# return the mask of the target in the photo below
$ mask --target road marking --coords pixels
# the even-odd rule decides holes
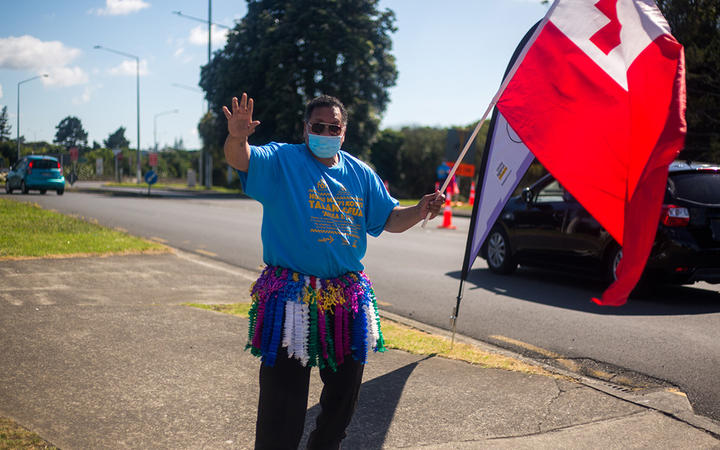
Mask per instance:
[[[151,240],[162,243],[164,244],[168,242],[167,240],[162,238],[153,236],[154,237],[150,237]]]
[[[677,395],[687,398],[687,397],[686,393],[683,392],[678,390],[677,388],[667,388],[666,391],[671,393]]]
[[[580,372],[580,365],[573,361],[566,358],[559,354],[528,343],[500,335],[491,335],[490,338],[510,344],[533,352],[554,360],[564,367],[575,372]]]
[[[200,249],[195,249],[196,252],[207,256],[215,257],[219,256],[217,254],[206,250]]]

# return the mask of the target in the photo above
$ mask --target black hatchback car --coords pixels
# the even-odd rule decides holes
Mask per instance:
[[[549,173],[517,196],[510,199],[486,239],[481,254],[486,260],[491,271],[504,274],[512,273],[518,264],[576,270],[603,277],[607,282],[615,279],[615,271],[622,255],[622,249],[609,234]],[[654,244],[643,275],[643,279],[675,284],[689,284],[698,281],[720,283],[720,165],[674,162],[670,167],[662,213]]]

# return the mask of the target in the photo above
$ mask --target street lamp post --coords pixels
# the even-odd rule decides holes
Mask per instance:
[[[227,29],[232,29],[230,27],[212,22],[212,0],[208,0],[208,16],[207,20],[208,32],[208,47],[207,51],[208,55],[208,65],[211,61],[212,55],[211,47],[212,47],[212,25]],[[206,189],[210,189],[211,187],[210,177],[212,169],[208,167],[209,162],[208,161],[209,156],[207,150],[203,149],[202,153],[203,171],[200,173],[205,174],[203,178]],[[173,14],[190,19],[202,22],[206,20],[184,14],[180,11],[173,11]],[[209,108],[209,101],[208,103],[208,110]]]
[[[157,135],[156,131],[157,129],[157,118],[161,116],[176,113],[180,112],[179,111],[178,109],[173,109],[175,110],[171,110],[158,113],[154,115],[154,126],[153,130],[154,144],[154,151],[157,152],[158,148]]]
[[[20,161],[20,86],[23,84],[36,79],[44,77],[48,77],[48,74],[41,74],[18,82],[17,87],[17,107],[16,128],[16,132],[17,140],[16,138],[17,154],[17,160]]]
[[[139,74],[139,57],[135,55],[112,49],[95,44],[94,48],[103,50],[123,56],[135,59],[136,65],[136,87],[137,109],[137,174],[137,184],[141,184],[141,157],[140,134],[140,97]]]

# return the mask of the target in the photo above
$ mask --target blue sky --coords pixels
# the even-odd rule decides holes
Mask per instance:
[[[205,24],[175,15],[172,11],[207,19],[207,1],[173,0],[77,0],[71,1],[26,0],[19,2],[6,2],[0,15],[0,106],[7,106],[14,138],[16,134],[17,91],[19,82],[43,73],[50,76],[21,84],[20,133],[28,140],[53,140],[56,125],[69,114],[79,117],[89,135],[89,143],[105,139],[120,126],[124,126],[132,147],[136,145],[136,89],[135,60],[92,47],[96,45],[139,56],[140,62],[140,140],[142,149],[152,147],[155,133],[160,146],[182,138],[188,150],[200,147],[196,126],[204,110],[203,96],[198,86],[200,65],[207,63],[207,29]],[[390,90],[391,102],[383,117],[382,126],[423,125],[440,126],[465,125],[479,119],[496,91],[506,65],[516,45],[525,33],[548,9],[537,0],[381,0],[381,8],[391,8],[396,14],[398,31],[391,36],[399,74],[397,85]],[[212,5],[212,22],[231,26],[247,13],[244,0],[213,0]],[[213,50],[224,46],[223,29],[213,30]]]

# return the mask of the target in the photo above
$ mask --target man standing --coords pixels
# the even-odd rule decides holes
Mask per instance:
[[[304,113],[304,144],[273,143],[258,147],[249,145],[248,139],[260,122],[252,120],[254,101],[243,92],[240,100],[232,98],[232,110],[222,107],[228,122],[228,135],[224,147],[226,161],[239,172],[244,191],[263,205],[262,240],[265,269],[252,288],[248,349],[262,358],[259,377],[260,391],[256,429],[256,448],[297,448],[303,433],[311,366],[318,366],[324,387],[320,399],[321,410],[307,448],[327,449],[339,447],[356,406],[368,350],[385,351],[376,301],[369,279],[364,275],[361,260],[365,253],[367,234],[378,236],[382,231],[403,232],[430,214],[436,217],[445,199],[441,192],[425,195],[415,207],[401,207],[388,193],[379,177],[364,163],[341,150],[347,126],[347,112],[339,99],[323,95],[309,102]]]

